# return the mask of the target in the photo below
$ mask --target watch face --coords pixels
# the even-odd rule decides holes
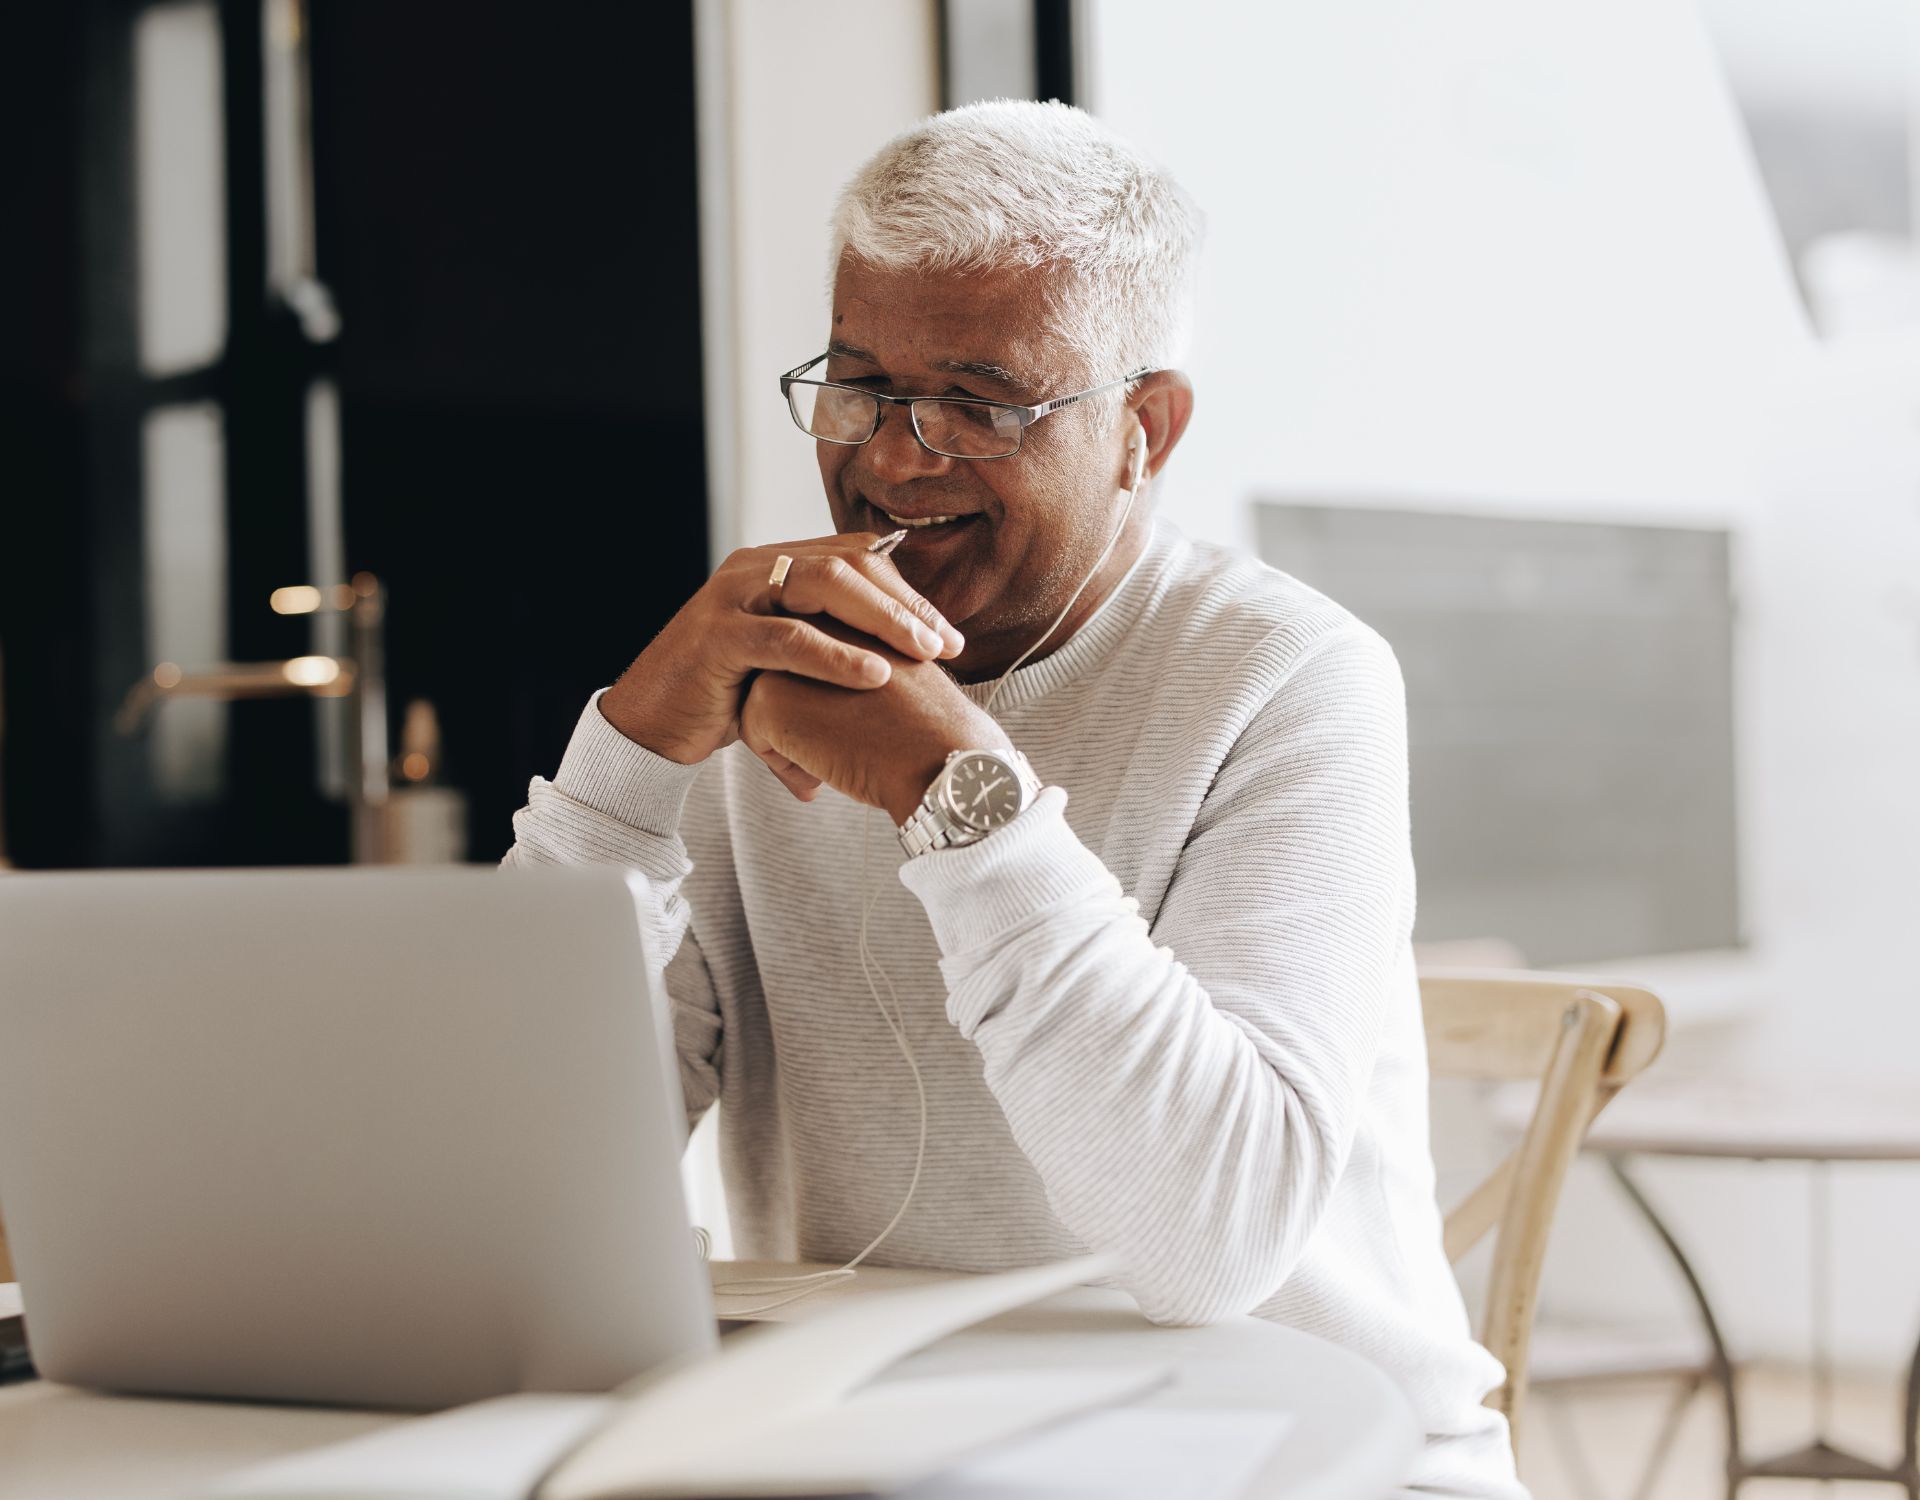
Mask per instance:
[[[1021,811],[1023,804],[1023,788],[1014,767],[998,757],[983,753],[964,755],[949,768],[943,795],[947,811],[965,827],[981,833],[1003,826]]]

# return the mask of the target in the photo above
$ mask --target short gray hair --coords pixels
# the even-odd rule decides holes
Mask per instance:
[[[1184,358],[1191,320],[1192,286],[1202,231],[1200,211],[1172,178],[1086,112],[1057,102],[998,100],[965,106],[930,117],[885,144],[843,188],[833,215],[830,275],[845,253],[884,270],[989,271],[1053,266],[1069,273],[1053,311],[1092,379],[1111,379],[1140,368],[1172,368]]]

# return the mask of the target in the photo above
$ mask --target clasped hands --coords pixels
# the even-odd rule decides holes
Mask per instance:
[[[991,716],[971,703],[938,663],[961,655],[965,638],[900,575],[891,559],[867,551],[875,536],[855,533],[735,551],[601,698],[600,713],[627,738],[673,761],[695,764],[736,739],[743,739],[797,798],[811,800],[823,784],[905,822],[952,750],[1004,747],[1009,741]],[[781,553],[792,557],[778,613],[773,612],[768,579]]]

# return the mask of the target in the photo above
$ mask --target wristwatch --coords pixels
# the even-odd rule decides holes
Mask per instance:
[[[1041,784],[1023,754],[1013,749],[953,751],[918,805],[897,833],[908,858],[936,849],[972,844],[1010,822],[1035,800]]]

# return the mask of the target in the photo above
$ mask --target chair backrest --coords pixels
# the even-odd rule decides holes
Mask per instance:
[[[1615,980],[1536,972],[1422,967],[1420,981],[1431,1073],[1435,1076],[1540,1084],[1538,1100],[1519,1143],[1486,1180],[1445,1215],[1445,1248],[1450,1261],[1458,1261],[1491,1229],[1497,1228],[1481,1339],[1506,1369],[1506,1381],[1486,1400],[1516,1426],[1526,1390],[1528,1349],[1549,1232],[1565,1178],[1591,1121],[1616,1093],[1655,1058],[1664,1040],[1665,1008],[1651,991]]]

